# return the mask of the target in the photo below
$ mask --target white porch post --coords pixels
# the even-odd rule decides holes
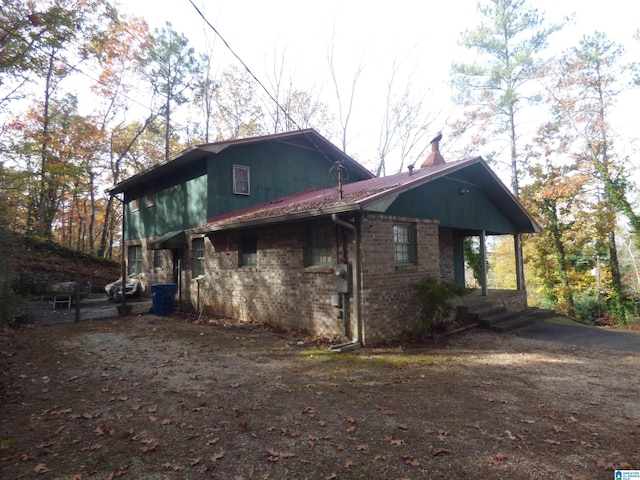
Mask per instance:
[[[481,271],[481,292],[482,296],[488,296],[487,277],[487,271],[486,264],[487,266],[486,258],[487,260],[486,247],[486,239],[485,237],[486,233],[483,229],[479,234],[480,244],[480,249]]]
[[[514,234],[514,248],[515,256],[516,274],[516,278],[517,290],[524,290],[524,283],[523,260],[522,249],[521,234]]]

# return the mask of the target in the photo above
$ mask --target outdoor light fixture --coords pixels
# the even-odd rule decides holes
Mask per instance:
[[[461,188],[459,191],[460,195],[464,196],[468,194],[469,193],[469,189],[465,188]]]

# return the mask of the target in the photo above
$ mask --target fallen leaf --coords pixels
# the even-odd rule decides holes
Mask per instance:
[[[38,474],[42,474],[50,472],[50,468],[49,470],[44,463],[39,463],[33,468],[33,472]]]
[[[388,440],[391,445],[399,446],[404,444],[404,440],[402,439],[396,438],[392,438]]]
[[[563,431],[563,427],[555,424],[552,424],[550,428],[553,433],[557,433]]]
[[[225,452],[223,451],[216,453],[211,457],[211,461],[215,463],[216,462],[221,459],[225,456]]]
[[[356,465],[356,464],[353,460],[349,459],[345,461],[344,466],[345,468],[349,468]]]
[[[367,451],[368,449],[368,445],[366,444],[361,444],[356,447],[358,451]]]
[[[440,449],[432,450],[431,455],[434,456],[434,457],[442,455],[450,454],[452,452],[448,449],[444,448]]]
[[[347,427],[346,433],[354,433],[356,430],[356,426],[352,426],[348,428]]]
[[[388,457],[387,456],[378,454],[379,455],[375,455],[374,458],[375,461],[386,461]]]
[[[404,460],[406,464],[416,467],[420,466],[420,462],[412,455],[403,455],[402,457]]]
[[[189,459],[189,462],[190,466],[195,466],[201,463],[202,457],[197,457],[199,458]]]

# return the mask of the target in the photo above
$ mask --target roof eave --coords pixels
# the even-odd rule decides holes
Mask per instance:
[[[224,231],[243,230],[262,227],[277,224],[287,223],[336,214],[357,212],[361,210],[359,203],[304,211],[295,213],[244,221],[227,223],[218,225],[214,224],[194,228],[189,230],[195,234],[204,234]]]

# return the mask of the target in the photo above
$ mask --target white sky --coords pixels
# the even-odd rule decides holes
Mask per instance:
[[[283,63],[299,89],[324,95],[325,103],[335,107],[336,98],[329,75],[327,53],[333,42],[338,76],[344,83],[342,95],[346,98],[356,67],[362,63],[363,69],[356,92],[354,112],[350,125],[347,152],[370,168],[375,155],[386,93],[386,81],[395,63],[402,63],[404,74],[411,77],[414,91],[431,91],[427,97],[435,113],[441,112],[435,131],[443,129],[443,149],[446,143],[446,122],[453,109],[447,84],[452,61],[468,60],[469,53],[457,45],[461,32],[475,27],[479,20],[475,0],[400,0],[383,2],[355,0],[325,0],[318,2],[295,0],[193,0],[202,12],[259,79],[267,86],[273,77],[274,62]],[[631,38],[638,27],[636,3],[628,0],[609,0],[603,3],[592,0],[533,0],[528,3],[536,6],[549,22],[558,22],[565,16],[576,13],[573,23],[552,38],[551,51],[555,52],[576,45],[581,38],[598,30],[605,32],[610,39],[624,44],[631,60],[640,60],[640,43]],[[233,63],[240,66],[223,44],[208,28],[188,0],[128,0],[122,9],[146,19],[152,29],[161,27],[170,20],[175,30],[185,34],[197,50],[202,50],[205,30],[222,65]],[[636,132],[636,97],[621,98],[620,118],[633,118]]]

